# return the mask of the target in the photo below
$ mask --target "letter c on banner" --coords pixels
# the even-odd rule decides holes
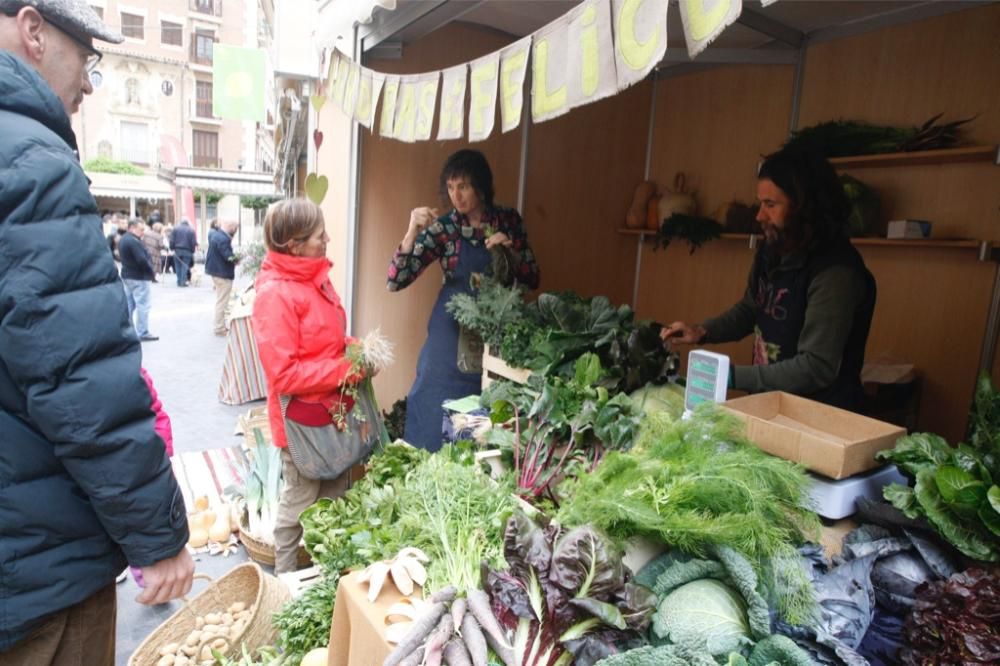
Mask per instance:
[[[711,11],[705,12],[705,6],[709,0],[681,0],[686,5],[690,28],[691,37],[696,40],[703,40],[714,32],[725,20],[729,13],[732,3],[736,0],[719,0]]]
[[[567,91],[565,85],[550,93],[547,88],[548,52],[549,40],[544,38],[537,41],[534,48],[533,67],[533,90],[532,109],[534,118],[547,115],[565,107],[567,100]]]
[[[634,70],[643,70],[658,50],[660,31],[654,30],[650,38],[643,42],[637,40],[635,27],[637,15],[645,0],[626,0],[621,8],[617,21],[616,44],[626,64]]]
[[[595,6],[589,6],[584,11],[581,17],[581,41],[582,73],[581,88],[584,95],[589,97],[597,90],[600,82],[599,51],[596,20],[597,12]]]

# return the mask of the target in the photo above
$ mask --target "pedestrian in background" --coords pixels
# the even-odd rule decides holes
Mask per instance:
[[[142,241],[153,265],[154,273],[153,282],[157,282],[155,275],[160,272],[162,263],[161,255],[164,245],[162,233],[163,226],[160,222],[150,219],[143,233]]]
[[[237,224],[233,221],[223,221],[209,233],[209,245],[205,265],[205,273],[212,277],[216,294],[216,299],[214,315],[214,333],[218,336],[225,336],[227,332],[226,321],[226,310],[231,296],[235,274],[235,267],[238,259],[232,247],[231,241],[237,229]]]
[[[127,232],[119,243],[119,250],[122,265],[121,274],[127,296],[129,317],[130,323],[134,323],[135,329],[141,341],[156,341],[158,337],[150,334],[148,321],[151,304],[150,285],[155,276],[152,261],[142,241],[145,224],[140,218],[133,218],[128,223]]]
[[[182,218],[180,223],[174,230],[170,238],[170,244],[174,254],[174,267],[177,277],[177,287],[188,287],[190,279],[190,272],[193,265],[195,251],[198,245],[195,233],[186,217]]]
[[[0,0],[0,211],[0,385],[0,665],[112,666],[115,662],[116,577],[128,563],[140,568],[146,585],[137,601],[159,605],[190,592],[194,564],[185,546],[189,536],[184,501],[154,425],[150,392],[140,374],[140,345],[125,325],[126,297],[103,235],[97,205],[77,157],[77,142],[69,119],[92,89],[89,76],[102,55],[92,46],[95,38],[120,44],[125,38],[104,25],[85,0]]]

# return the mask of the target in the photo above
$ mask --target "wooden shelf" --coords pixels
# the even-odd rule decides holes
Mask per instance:
[[[921,248],[950,249],[965,249],[978,250],[986,245],[987,249],[992,245],[990,241],[984,241],[973,239],[890,239],[874,237],[860,237],[850,239],[854,246],[875,246]],[[732,241],[741,241],[750,244],[751,234],[743,233],[723,233],[719,240]],[[644,236],[650,238],[654,237],[656,232],[640,229],[618,228],[617,232],[624,235]],[[756,240],[760,240],[761,234],[754,234]]]
[[[868,168],[972,162],[989,162],[1000,163],[1000,151],[997,146],[974,146],[958,148],[909,152],[904,152],[830,158],[829,162],[836,168]]]

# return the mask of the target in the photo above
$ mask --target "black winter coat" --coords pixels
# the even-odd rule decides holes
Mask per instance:
[[[142,567],[178,554],[188,537],[184,503],[167,458],[162,440],[155,433],[150,393],[140,374],[140,346],[128,319],[125,294],[101,231],[101,220],[77,156],[75,136],[61,102],[35,70],[9,52],[0,52],[0,431],[0,654],[10,648],[51,614],[81,601],[112,582],[127,562]]]
[[[229,234],[221,229],[213,229],[208,236],[209,246],[206,256],[205,273],[211,276],[233,280],[235,275],[235,258]]]

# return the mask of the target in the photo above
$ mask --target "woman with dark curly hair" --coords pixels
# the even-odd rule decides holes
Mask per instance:
[[[443,283],[429,321],[427,339],[419,356],[416,379],[408,395],[404,439],[411,444],[433,452],[442,446],[442,402],[476,393],[480,391],[482,346],[477,336],[461,328],[444,306],[457,293],[469,293],[474,287],[477,275],[489,274],[494,266],[502,266],[504,275],[492,275],[506,284],[519,283],[533,289],[539,285],[539,270],[529,245],[520,215],[514,209],[495,205],[492,171],[484,155],[479,151],[464,149],[452,154],[445,162],[439,178],[441,198],[451,204],[451,210],[441,216],[434,207],[419,207],[412,210],[407,230],[390,263],[387,286],[391,292],[408,287],[430,264],[439,263],[443,271]],[[492,254],[502,253],[502,261],[493,261]]]
[[[854,411],[861,410],[863,396],[860,375],[876,297],[876,282],[849,239],[847,229],[848,203],[835,171],[823,157],[804,152],[781,150],[766,157],[758,172],[757,197],[760,207],[756,218],[765,237],[750,271],[747,289],[742,299],[722,315],[693,326],[679,321],[662,329],[661,338],[684,344],[733,342],[754,333],[753,366],[730,366],[730,388],[752,392],[781,390]]]

